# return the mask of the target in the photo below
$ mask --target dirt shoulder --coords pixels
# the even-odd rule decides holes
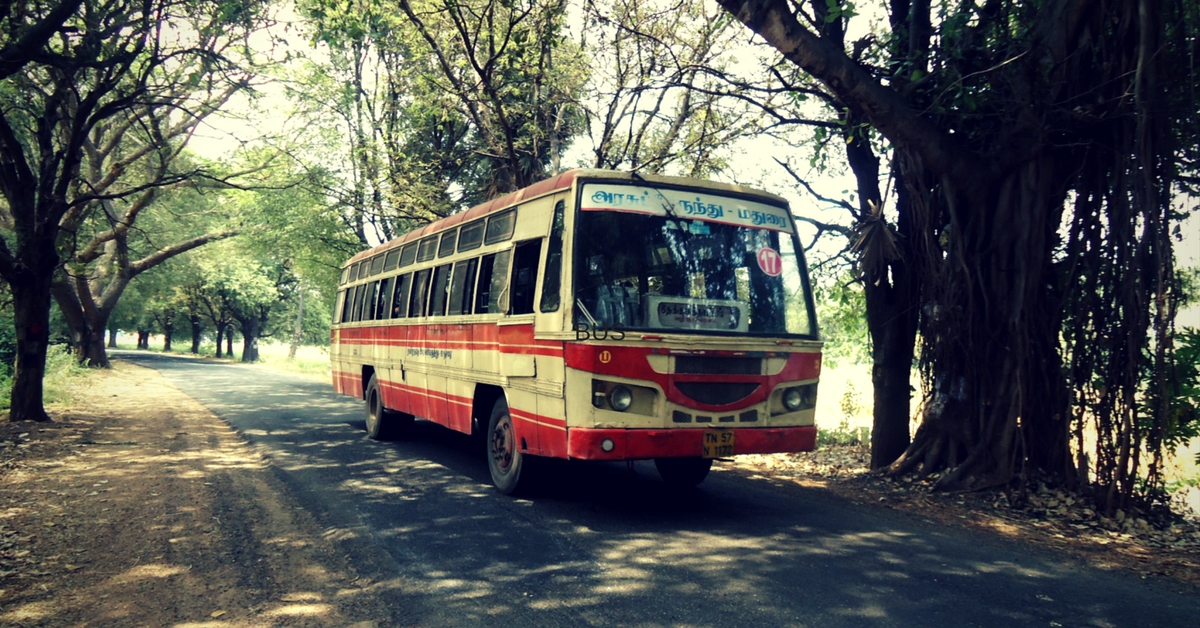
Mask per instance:
[[[151,370],[116,361],[113,371],[93,373],[71,408],[51,408],[54,424],[0,424],[0,624],[19,626],[170,625],[303,626],[370,626],[376,602],[363,588],[367,585],[323,537],[324,531],[288,498],[259,455],[224,423]]]
[[[28,626],[167,625],[244,626],[374,626],[391,611],[302,508],[292,501],[261,456],[222,421],[165,381],[156,371],[117,361],[113,370],[91,374],[72,407],[51,408],[53,425],[0,424],[0,625]],[[865,473],[866,451],[840,448],[809,454],[740,457],[734,465],[738,472],[767,481],[820,487],[854,501],[912,512],[924,517],[1071,553],[1101,567],[1164,575],[1200,587],[1200,529],[1191,521],[1159,529],[1142,523],[1133,515],[1121,521],[1103,519],[1069,496],[1044,492],[1017,508],[997,494],[936,495],[918,482],[892,482]]]

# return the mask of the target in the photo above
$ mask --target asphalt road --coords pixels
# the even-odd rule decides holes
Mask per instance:
[[[808,626],[826,628],[857,626],[1017,626],[1178,627],[1195,625],[1200,614],[1200,593],[1167,580],[1096,570],[1057,555],[891,511],[847,503],[818,490],[748,478],[717,468],[698,489],[677,492],[660,481],[651,464],[556,464],[544,469],[552,480],[529,500],[506,497],[492,489],[481,442],[422,421],[413,440],[376,443],[365,438],[362,402],[335,394],[329,384],[258,368],[140,352],[114,351],[113,356],[156,369],[263,449],[279,478],[363,573],[383,588],[393,614],[378,625],[461,626]]]

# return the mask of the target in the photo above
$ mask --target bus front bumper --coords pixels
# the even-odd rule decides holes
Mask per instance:
[[[732,455],[759,453],[802,452],[815,450],[817,429],[814,425],[802,427],[706,429],[685,428],[667,429],[604,429],[568,428],[568,458],[586,460],[629,460],[678,457],[699,457],[704,455],[705,434],[733,433]],[[729,453],[722,451],[720,458]]]

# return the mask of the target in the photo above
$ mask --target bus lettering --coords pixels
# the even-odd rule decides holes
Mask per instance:
[[[624,340],[625,336],[625,325],[618,322],[611,325],[597,323],[594,327],[585,322],[577,322],[572,325],[576,340],[586,340],[590,339],[597,340],[612,340],[617,341]]]

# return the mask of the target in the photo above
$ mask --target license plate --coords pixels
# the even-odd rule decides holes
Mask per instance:
[[[735,432],[726,430],[706,430],[703,434],[703,458],[716,458],[734,455]]]

